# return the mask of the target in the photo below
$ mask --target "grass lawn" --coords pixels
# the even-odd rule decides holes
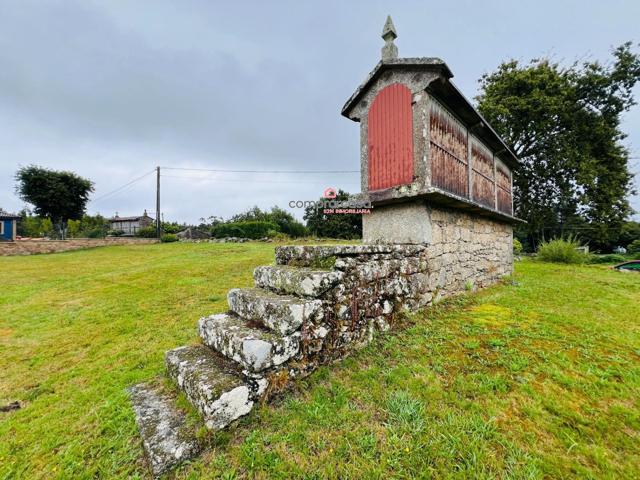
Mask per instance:
[[[447,302],[403,320],[406,328],[386,336],[342,363],[319,370],[276,403],[260,407],[230,431],[213,435],[213,448],[174,475],[178,478],[519,478],[640,478],[640,274],[614,272],[604,266],[563,266],[524,261],[517,264],[514,281]],[[50,255],[0,258],[4,278],[0,296],[0,406],[19,399],[22,409],[0,414],[0,478],[147,478],[133,416],[124,387],[162,374],[164,351],[196,340],[195,322],[200,316],[225,310],[227,289],[251,285],[252,267],[273,262],[273,244],[173,244],[112,247]]]

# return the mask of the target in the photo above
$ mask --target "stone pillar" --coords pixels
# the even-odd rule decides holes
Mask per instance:
[[[381,206],[377,206],[372,209],[371,214],[363,215],[363,241],[367,244],[427,244],[432,242],[432,229],[430,212],[424,200],[417,199],[415,200]]]

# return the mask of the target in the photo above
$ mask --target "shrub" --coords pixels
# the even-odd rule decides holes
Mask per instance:
[[[185,229],[185,226],[179,224],[175,222],[162,222],[161,226],[162,230],[162,232],[175,234]]]
[[[522,243],[516,238],[514,238],[513,241],[513,251],[514,255],[519,255],[522,253],[523,249]]]
[[[278,232],[273,237],[269,237],[272,238],[274,241],[279,242],[287,242],[291,240],[291,237],[288,235],[284,233]]]
[[[291,237],[295,238],[304,236],[307,232],[304,225],[294,218],[292,214],[278,207],[273,207],[270,212],[266,211],[262,211],[259,207],[255,206],[244,212],[237,214],[230,218],[227,224],[235,224],[247,222],[270,222],[277,225],[276,231],[286,234]]]
[[[230,237],[241,237],[245,238],[256,239],[273,236],[279,232],[279,229],[277,224],[271,222],[261,221],[242,221],[240,222],[235,222],[222,224],[215,226],[212,230],[212,235],[217,238]]]
[[[86,231],[86,234],[87,238],[104,238],[105,236],[105,231],[104,229],[100,227],[96,227],[96,228]]]
[[[227,224],[219,224],[212,228],[211,232],[212,236],[216,238],[231,237],[244,237],[244,232],[240,227],[233,223]]]
[[[244,232],[244,236],[248,238],[255,239],[267,237],[272,236],[276,234],[280,231],[278,225],[274,223],[270,222],[262,221],[255,221],[253,222],[241,222],[241,227]]]
[[[624,256],[619,254],[607,254],[605,255],[592,255],[589,259],[589,263],[596,264],[616,263],[620,263],[625,261],[628,259]]]
[[[283,233],[284,233],[293,238],[297,238],[304,237],[308,232],[306,227],[301,223],[296,221],[290,223],[286,225],[279,225]]]
[[[148,227],[143,227],[139,229],[136,233],[137,238],[138,237],[147,238],[156,238],[157,234],[156,233],[156,227],[154,226],[146,226]]]
[[[123,230],[109,230],[107,234],[111,236],[119,237],[125,234]]]
[[[578,240],[572,237],[568,237],[567,239],[556,239],[546,242],[541,243],[538,247],[537,253],[540,260],[548,262],[574,264],[579,264],[584,263],[589,256],[577,249],[581,246]]]
[[[166,243],[177,242],[178,240],[178,238],[176,234],[168,233],[161,235],[161,241],[162,243]]]
[[[627,246],[627,249],[628,253],[633,253],[631,254],[640,253],[640,239],[637,239],[633,241]]]

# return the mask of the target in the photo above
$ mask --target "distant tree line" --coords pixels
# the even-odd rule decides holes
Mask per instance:
[[[66,223],[66,229],[65,236],[69,238],[104,238],[109,232],[109,223],[107,219],[99,214],[94,216],[85,214],[77,220],[68,220]],[[43,237],[58,238],[61,234],[50,218],[34,215],[32,211],[24,209],[17,214],[21,217],[17,224],[17,235],[24,237],[30,237],[39,238]]]

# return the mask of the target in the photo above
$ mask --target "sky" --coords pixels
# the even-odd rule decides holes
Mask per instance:
[[[19,167],[33,164],[75,172],[96,182],[88,212],[126,216],[155,211],[155,166],[161,166],[162,211],[165,220],[191,223],[210,216],[227,217],[255,205],[265,209],[277,205],[300,217],[303,211],[288,208],[291,200],[316,200],[328,186],[356,193],[359,187],[359,156],[359,125],[339,115],[344,103],[380,59],[381,32],[387,14],[391,14],[399,36],[396,42],[401,57],[442,57],[454,74],[453,81],[469,99],[478,94],[478,79],[509,58],[524,61],[545,56],[562,63],[584,60],[609,61],[612,48],[626,41],[640,42],[640,3],[635,0],[599,2],[563,1],[510,2],[506,1],[243,1],[182,0],[178,1],[0,0],[0,207],[15,212],[25,205],[15,194],[14,174]],[[624,116],[625,145],[631,150],[634,174],[640,172],[640,105]],[[338,171],[346,173],[262,173],[264,171]],[[251,170],[261,173],[230,173],[186,169]],[[640,211],[640,196],[630,199],[635,209]]]

